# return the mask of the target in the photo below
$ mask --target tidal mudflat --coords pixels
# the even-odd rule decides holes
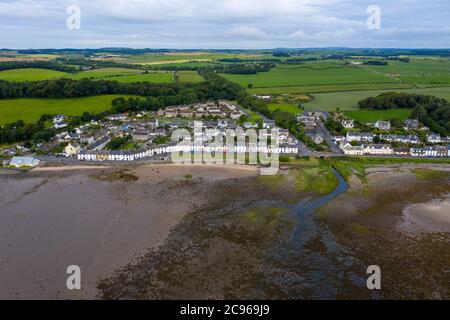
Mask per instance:
[[[450,235],[446,233],[429,233],[417,236],[407,234],[397,228],[403,217],[403,210],[413,204],[439,198],[450,191],[448,166],[409,165],[366,167],[364,180],[352,175],[347,178],[348,190],[342,190],[340,179],[333,179],[321,164],[304,164],[287,166],[277,177],[241,179],[238,189],[232,184],[221,184],[217,190],[223,195],[207,207],[190,213],[172,231],[162,246],[143,255],[137,263],[121,268],[111,277],[103,279],[99,284],[102,299],[114,299],[334,299],[354,298],[359,299],[449,298]],[[369,265],[379,265],[383,273],[383,286],[381,291],[369,291],[366,286],[366,270]],[[330,198],[327,194],[331,186],[339,191]],[[320,173],[315,179],[306,172]]]
[[[354,298],[359,299],[450,298],[450,233],[443,227],[450,189],[450,166],[413,164],[375,165],[345,172],[345,182],[324,160],[310,159],[284,165],[277,176],[259,177],[257,168],[245,167],[230,168],[169,166],[44,168],[26,173],[4,172],[0,175],[0,277],[2,298],[195,299],[289,299]],[[73,264],[80,265],[83,276],[83,291],[71,292],[65,289],[66,267]],[[371,291],[366,288],[366,270],[369,265],[380,265],[382,272],[382,291]],[[413,232],[404,226],[413,224]]]
[[[43,168],[24,173],[5,171],[0,173],[0,299],[62,299],[95,298],[97,294],[97,281],[121,266],[129,263],[147,250],[162,243],[170,230],[190,211],[205,204],[217,195],[211,194],[210,187],[224,180],[232,180],[256,175],[256,169],[211,168],[207,167],[178,167],[172,166],[150,167],[143,166],[134,168],[80,167],[63,167]],[[79,265],[82,271],[82,291],[67,291],[66,286],[66,268],[70,265]]]

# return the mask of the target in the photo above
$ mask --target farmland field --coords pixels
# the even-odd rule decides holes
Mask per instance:
[[[66,99],[12,99],[0,100],[0,125],[13,122],[18,120],[22,120],[28,123],[36,122],[42,114],[54,114],[61,113],[65,115],[72,116],[80,115],[84,112],[98,113],[107,110],[111,108],[111,101],[118,97],[122,97],[125,95],[101,95],[97,96],[80,98]]]
[[[274,111],[278,109],[279,109],[282,111],[289,112],[294,114],[298,114],[301,113],[302,110],[297,106],[299,105],[293,104],[282,103],[278,104],[269,104],[268,106],[269,110]]]
[[[361,123],[374,122],[378,120],[388,120],[394,118],[401,120],[404,120],[410,118],[412,111],[411,109],[390,109],[388,110],[365,110],[349,111],[345,111],[344,114],[348,117],[361,122]]]
[[[27,81],[38,81],[57,78],[61,78],[69,75],[67,73],[58,71],[43,69],[28,68],[26,69],[17,69],[1,71],[0,74],[0,80],[11,81],[16,81],[20,82]]]
[[[388,61],[388,65],[384,66],[367,65],[351,66],[344,65],[341,61],[331,60],[292,65],[280,64],[268,72],[262,72],[250,75],[224,74],[222,75],[246,88],[250,84],[254,85],[248,92],[254,94],[277,94],[300,93],[320,93],[346,91],[369,90],[401,89],[422,88],[440,86],[450,86],[450,59],[417,59],[411,58],[409,63],[393,60]]]
[[[323,85],[317,85],[285,86],[279,87],[257,88],[248,89],[247,91],[252,94],[305,94],[320,93],[337,92],[367,90],[374,90],[405,89],[409,89],[414,87],[404,83],[397,82],[395,83],[373,83],[351,84],[339,84],[335,85],[331,84]]]
[[[124,83],[143,82],[162,83],[169,83],[173,82],[173,74],[168,72],[166,73],[156,73],[140,74],[123,76],[113,77],[106,78],[105,80],[109,80],[116,81]]]
[[[198,72],[194,71],[178,71],[177,74],[181,83],[186,83],[190,82],[191,83],[200,82],[204,81],[203,77],[198,74]]]
[[[101,78],[105,78],[119,76],[131,75],[138,74],[142,73],[142,71],[133,69],[123,68],[102,68],[100,69],[96,69],[87,71],[83,71],[75,74],[66,74],[68,78],[74,79],[79,80],[77,79],[88,78],[92,79]]]
[[[243,59],[250,58],[254,59],[255,58],[263,57],[262,55],[256,54],[233,54],[210,52],[170,52],[168,53],[163,53],[157,54],[149,53],[138,55],[117,58],[118,61],[128,63],[134,64],[151,65],[157,65],[170,63],[173,64],[178,64],[192,62],[207,62],[214,61],[218,59],[231,58],[237,57]],[[114,61],[114,58],[110,59]]]
[[[441,88],[410,89],[404,90],[377,90],[357,91],[337,92],[331,93],[313,94],[314,100],[305,104],[304,105],[307,110],[312,110],[335,111],[338,106],[342,110],[354,110],[358,109],[358,102],[368,97],[375,96],[381,93],[388,91],[423,94],[428,95],[432,95],[449,100],[450,102],[450,87],[445,87]]]
[[[398,61],[389,61],[388,66],[367,66],[366,68],[378,73],[382,73],[388,76],[416,85],[450,85],[450,59],[418,59],[412,58],[409,63]]]
[[[252,84],[254,88],[269,88],[301,86],[314,86],[343,85],[375,83],[398,83],[398,81],[381,74],[376,73],[361,67],[351,67],[336,63],[314,63],[295,65],[279,65],[267,72],[262,72],[257,74],[245,75],[223,74],[226,78],[239,84],[246,88],[248,84]]]
[[[45,69],[36,69],[28,68],[26,69],[18,69],[2,71],[0,73],[0,80],[13,81],[17,81],[21,82],[26,81],[37,81],[61,78],[65,78],[79,80],[84,78],[115,81],[126,83],[137,82],[169,83],[174,81],[173,74],[171,71],[152,71],[148,73],[145,73],[141,70],[122,68],[104,68],[81,72],[73,74]],[[198,74],[192,72],[184,78],[184,82],[188,82],[190,78],[193,82],[202,81],[198,79],[202,79]]]

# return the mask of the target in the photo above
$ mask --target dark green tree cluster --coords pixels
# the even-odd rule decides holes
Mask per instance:
[[[374,97],[367,98],[359,102],[360,108],[379,110],[395,108],[406,108],[413,109],[411,117],[417,119],[432,130],[432,131],[445,136],[450,134],[450,105],[448,101],[434,96],[391,92],[387,92]]]
[[[0,81],[0,99],[33,97],[38,98],[70,98],[92,96],[104,94],[126,94],[150,97],[156,97],[171,100],[168,104],[177,103],[190,103],[207,99],[224,99],[235,100],[237,96],[242,90],[238,85],[224,79],[214,74],[214,72],[205,71],[201,74],[209,80],[206,82],[191,84],[186,84],[166,83],[162,84],[146,82],[130,83],[122,83],[115,81],[96,80],[86,79],[77,80],[65,79],[57,79],[34,82],[16,82]]]
[[[16,69],[25,68],[39,68],[52,70],[71,73],[75,73],[79,71],[79,67],[64,64],[64,63],[52,61],[9,61],[5,62],[0,62],[0,71]]]

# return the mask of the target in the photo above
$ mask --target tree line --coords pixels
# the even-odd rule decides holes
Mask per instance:
[[[79,68],[75,66],[67,65],[61,62],[51,61],[42,61],[38,60],[36,61],[10,61],[0,62],[0,71],[16,69],[27,68],[39,68],[52,70],[70,73],[75,73],[79,71]]]

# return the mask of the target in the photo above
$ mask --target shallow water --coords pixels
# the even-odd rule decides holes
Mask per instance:
[[[342,288],[342,282],[345,276],[356,286],[362,288],[365,284],[365,279],[349,270],[357,264],[357,260],[339,244],[329,229],[317,219],[316,210],[332,201],[341,194],[345,193],[349,187],[341,175],[334,171],[338,179],[338,184],[333,192],[324,196],[306,199],[296,204],[292,210],[295,223],[292,235],[285,241],[272,248],[269,253],[273,268],[278,270],[275,278],[273,272],[268,271],[271,285],[277,287],[282,293],[282,298],[295,299],[303,298],[324,299],[332,299],[337,297]]]

